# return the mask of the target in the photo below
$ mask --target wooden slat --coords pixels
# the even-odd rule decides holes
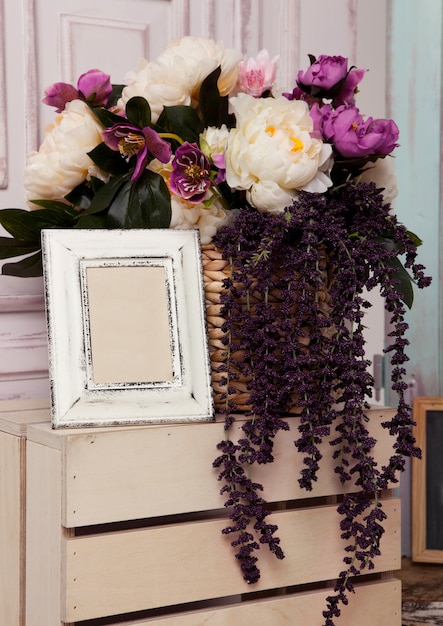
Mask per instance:
[[[25,436],[29,425],[31,424],[50,421],[49,398],[43,398],[41,399],[13,400],[5,401],[0,401],[0,431],[19,436]]]
[[[24,624],[21,608],[24,597],[24,571],[25,567],[24,556],[24,506],[23,469],[23,450],[24,442],[18,437],[0,432],[0,624],[5,625],[21,626]]]
[[[340,537],[339,520],[335,505],[287,511],[275,512],[269,519],[279,526],[279,535],[287,557],[280,562],[264,548],[261,552],[262,577],[256,585],[249,586],[244,582],[227,537],[220,533],[225,524],[224,520],[210,520],[129,531],[63,539],[62,552],[65,596],[62,600],[62,620],[72,622],[236,594],[334,579],[342,568],[344,544]],[[384,525],[385,531],[381,545],[381,555],[375,562],[375,572],[400,569],[400,502],[394,499],[383,502],[388,518]]]
[[[114,626],[206,626],[236,626],[252,624],[256,626],[323,626],[322,612],[325,607],[325,597],[334,591],[330,588],[324,590],[298,594],[292,594],[269,599],[216,608],[204,609],[199,611],[182,613],[174,616],[166,616],[141,620],[120,622]],[[393,579],[388,581],[356,585],[355,595],[351,595],[348,606],[341,606],[341,616],[335,620],[336,626],[397,626],[401,626],[401,582]]]
[[[72,527],[156,516],[222,508],[225,500],[219,493],[221,485],[217,479],[217,471],[211,467],[217,453],[216,445],[223,437],[222,424],[217,423],[138,427],[129,429],[93,429],[71,432],[51,431],[49,425],[40,425],[30,430],[30,436],[53,442],[63,451],[64,477],[62,524],[67,527]],[[331,449],[326,441],[323,445],[324,454],[318,481],[309,492],[300,489],[297,480],[303,464],[292,442],[298,436],[297,427],[300,418],[290,418],[291,431],[277,434],[274,464],[253,467],[253,478],[264,485],[264,497],[270,501],[282,501],[331,495],[341,493],[343,489],[334,470],[335,464],[331,457]],[[380,424],[392,414],[391,409],[374,409],[369,412],[371,433],[378,441],[374,456],[381,464],[386,463],[392,452],[392,440]]]
[[[27,540],[26,559],[26,626],[60,626],[60,546],[61,536],[60,513],[61,506],[60,479],[61,465],[59,452],[28,441],[27,446],[27,499],[26,536]]]

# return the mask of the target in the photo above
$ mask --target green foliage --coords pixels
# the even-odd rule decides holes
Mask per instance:
[[[150,125],[151,123],[151,111],[150,106],[146,99],[139,97],[133,97],[126,103],[126,115],[129,122],[141,129]]]
[[[109,207],[107,214],[107,225],[111,228],[168,228],[171,220],[171,206],[169,190],[161,176],[146,169],[139,179],[133,183],[127,182],[120,188]]]
[[[204,126],[197,113],[191,106],[177,106],[164,107],[164,108],[157,122],[157,129],[162,128],[166,132],[173,133],[179,136],[183,141],[187,141],[191,143],[199,141],[199,135],[204,131]]]
[[[209,126],[220,127],[224,124],[229,125],[228,100],[227,96],[222,97],[219,92],[217,84],[218,79],[221,73],[221,68],[218,67],[204,80],[200,88],[199,103],[205,126]]]

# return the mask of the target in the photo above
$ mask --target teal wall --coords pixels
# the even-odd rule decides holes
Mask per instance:
[[[400,219],[423,239],[419,258],[433,278],[432,287],[415,291],[415,303],[407,318],[410,328],[408,336],[411,343],[409,351],[408,375],[414,374],[417,380],[417,395],[438,396],[443,394],[442,373],[442,298],[441,279],[442,235],[440,219],[441,172],[442,28],[443,0],[392,0],[389,32],[391,66],[387,78],[391,82],[389,111],[399,126],[401,147],[396,151],[396,165],[399,193],[395,203],[395,210]]]

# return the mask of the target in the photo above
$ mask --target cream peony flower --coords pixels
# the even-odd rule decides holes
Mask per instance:
[[[48,126],[45,132],[45,137],[38,151],[34,151],[29,155],[24,174],[25,198],[30,208],[35,209],[39,208],[31,202],[35,199],[63,200],[64,196],[85,180],[88,176],[93,175],[105,180],[109,177],[99,170],[87,154],[102,141],[101,134],[103,128],[92,114],[87,104],[80,100],[73,100],[67,104],[65,110],[57,116],[52,124]]]
[[[280,212],[291,203],[297,192],[305,189],[311,192],[325,192],[332,183],[329,177],[328,170],[332,148],[318,139],[312,137],[313,125],[306,102],[297,100],[289,101],[285,97],[256,99],[245,93],[231,100],[238,126],[230,131],[225,156],[227,184],[232,188],[247,191],[247,200],[260,211]]]
[[[223,226],[232,223],[235,213],[234,211],[224,209],[218,201],[214,201],[208,208],[203,203],[195,204],[189,202],[173,193],[171,197],[172,214],[170,228],[183,229],[194,229],[198,228],[200,232],[200,239],[202,244],[210,243],[218,230]]]
[[[383,188],[383,196],[386,203],[392,203],[398,194],[398,190],[394,164],[394,160],[389,155],[384,158],[380,158],[374,163],[370,163],[360,176],[359,180],[362,182],[374,182],[378,188]]]
[[[200,135],[199,141],[201,150],[210,158],[219,155],[224,155],[226,148],[227,142],[230,132],[226,125],[224,123],[220,128],[212,127],[207,127]]]
[[[222,96],[227,95],[232,91],[236,84],[238,75],[237,66],[242,57],[240,53],[233,49],[226,49],[222,43],[208,39],[191,36],[187,36],[170,43],[164,51],[153,61],[142,60],[137,74],[129,76],[129,83],[123,90],[119,106],[123,109],[130,97],[143,96],[151,106],[153,122],[157,120],[164,106],[181,105],[190,105],[196,107],[201,84],[206,77],[220,65],[222,70],[218,82],[218,87]]]

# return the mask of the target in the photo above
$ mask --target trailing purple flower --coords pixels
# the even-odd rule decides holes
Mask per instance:
[[[404,465],[404,456],[419,456],[412,434],[410,408],[404,403],[406,347],[405,295],[400,289],[399,268],[395,260],[401,254],[419,287],[426,287],[430,281],[421,265],[416,263],[416,242],[395,217],[374,184],[350,182],[325,194],[302,193],[282,215],[266,215],[244,208],[233,223],[218,232],[216,242],[232,262],[232,277],[225,281],[225,291],[222,295],[225,341],[230,357],[229,364],[222,369],[227,385],[241,373],[249,378],[250,418],[240,426],[241,435],[234,441],[229,438],[236,408],[226,393],[226,439],[219,444],[220,455],[215,462],[232,522],[223,532],[236,536],[232,542],[246,581],[258,580],[260,573],[256,552],[264,542],[278,558],[284,557],[276,525],[265,520],[271,508],[260,496],[263,486],[252,482],[254,464],[272,463],[275,439],[278,433],[289,428],[288,413],[295,404],[301,412],[298,437],[294,443],[305,464],[299,479],[300,487],[310,490],[317,477],[321,458],[320,443],[332,433],[331,450],[336,472],[344,484],[350,481],[359,489],[346,494],[339,506],[342,536],[347,542],[343,570],[324,611],[325,625],[332,626],[353,587],[354,578],[364,570],[371,570],[379,553],[385,516],[380,492],[396,481]],[[399,395],[397,411],[392,421],[382,425],[395,437],[394,452],[386,466],[379,468],[372,454],[376,442],[368,431],[366,413],[373,383],[364,351],[363,323],[365,310],[369,305],[363,295],[365,285],[369,290],[379,284],[392,322],[391,343],[387,348],[393,367],[393,388]],[[278,303],[269,295],[279,293]]]

